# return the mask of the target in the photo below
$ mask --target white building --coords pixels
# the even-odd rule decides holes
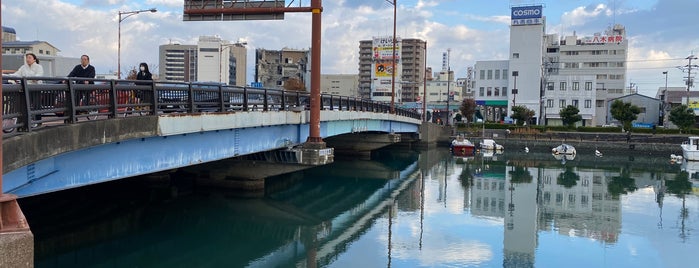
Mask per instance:
[[[583,120],[576,125],[590,126],[594,126],[593,119],[595,115],[595,100],[596,96],[595,83],[595,76],[589,75],[554,75],[548,77],[545,89],[545,94],[542,100],[544,104],[542,112],[544,116],[541,120],[547,125],[563,125],[560,115],[560,110],[565,108],[570,105],[575,106],[578,110]]]
[[[477,61],[474,67],[472,94],[478,107],[477,108],[486,121],[500,121],[503,117],[507,116],[508,103],[509,69],[509,60],[497,60],[495,61]]]
[[[203,82],[213,82],[231,85],[244,86],[247,84],[246,78],[247,74],[247,54],[246,43],[231,43],[216,36],[201,36],[198,41],[197,45],[186,45],[172,44],[160,45],[159,52],[159,79],[165,81],[192,82],[196,81]]]
[[[245,74],[246,60],[245,61],[246,50],[243,43],[238,43],[232,44],[216,36],[201,36],[198,43],[197,72],[197,81],[222,83],[231,85],[246,86]]]
[[[534,124],[540,116],[542,66],[544,46],[543,41],[543,37],[545,33],[545,18],[543,15],[543,8],[540,4],[536,6],[520,6],[512,7],[511,12],[510,42],[509,67],[510,77],[508,86],[511,90],[508,96],[508,111],[512,111],[512,106],[523,106],[536,112],[536,114],[530,123]]]
[[[511,116],[512,106],[523,106],[535,112],[530,124],[561,124],[559,112],[568,105],[577,106],[583,119],[578,125],[591,126],[609,124],[606,114],[609,104],[609,100],[634,93],[632,88],[625,88],[626,70],[626,62],[628,51],[625,28],[621,25],[612,26],[603,33],[596,33],[591,36],[579,37],[575,34],[559,38],[557,34],[545,34],[545,19],[542,5],[512,7],[510,35],[510,48],[509,61],[506,65],[500,61],[478,61],[475,68],[471,95],[486,113],[490,110],[494,115],[485,115],[488,121],[499,121],[502,115]],[[507,86],[503,86],[497,77],[499,69],[500,79],[507,79]]]
[[[557,35],[546,35],[546,60],[545,65],[549,75],[578,76],[582,75],[595,77],[593,82],[595,95],[595,112],[590,125],[603,125],[609,122],[605,115],[609,105],[608,100],[635,93],[631,88],[625,88],[626,74],[627,67],[626,63],[628,51],[628,43],[624,26],[618,24],[609,28],[603,33],[596,33],[592,36],[579,37],[575,34],[558,39]]]
[[[360,98],[358,89],[359,85],[359,75],[343,74],[326,74],[321,76],[321,93]]]

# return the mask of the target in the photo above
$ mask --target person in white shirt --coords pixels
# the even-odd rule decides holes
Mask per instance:
[[[27,53],[25,56],[25,64],[23,65],[14,73],[11,75],[24,77],[39,76],[43,76],[43,67],[39,63],[39,61],[34,53]],[[38,83],[38,80],[32,80],[27,83]]]
[[[39,61],[34,53],[26,53],[25,56],[25,64],[20,67],[16,72],[11,75],[16,76],[27,77],[38,76],[43,76],[43,67],[39,63]],[[32,105],[32,109],[36,109],[39,105],[38,103],[43,98],[38,94],[42,94],[39,92],[33,92],[30,96]],[[41,114],[36,114],[33,119],[40,122],[32,123],[32,128],[38,127],[41,123]],[[28,79],[26,83],[29,84],[41,84],[41,80],[30,80]]]

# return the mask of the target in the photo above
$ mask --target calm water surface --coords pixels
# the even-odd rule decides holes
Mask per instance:
[[[697,261],[693,258],[699,251],[699,187],[688,171],[699,170],[691,165],[670,164],[668,160],[639,157],[580,157],[563,162],[547,155],[513,153],[477,155],[471,158],[454,158],[446,153],[446,147],[426,151],[386,150],[373,154],[370,160],[336,160],[334,164],[267,179],[264,197],[246,199],[228,191],[197,187],[192,176],[181,172],[173,182],[136,178],[19,200],[35,235],[36,267],[692,267]]]

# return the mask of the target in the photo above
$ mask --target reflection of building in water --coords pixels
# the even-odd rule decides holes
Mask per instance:
[[[562,169],[542,169],[541,184],[541,198],[540,202],[541,212],[539,224],[541,230],[557,230],[561,234],[592,238],[610,243],[616,242],[621,225],[621,200],[615,199],[608,193],[607,186],[612,177],[620,175],[618,173],[598,172],[574,168],[572,171],[579,176],[579,180],[570,189],[557,184],[557,179],[566,171]]]
[[[512,183],[512,173],[508,172],[507,177],[505,200],[507,205],[507,210],[505,214],[504,243],[504,254],[503,267],[534,267],[535,251],[538,244],[537,235],[537,220],[538,210],[535,198],[537,191],[537,184],[535,178],[530,182],[526,182]],[[531,174],[532,171],[536,173],[536,168],[528,168],[525,172],[529,172],[532,177],[536,178],[535,174]],[[510,166],[506,168],[511,171],[515,168]]]
[[[475,169],[475,173],[473,179],[473,185],[471,193],[471,213],[475,216],[504,217],[506,204],[505,203],[505,165],[496,165],[492,162],[490,163],[481,165]]]

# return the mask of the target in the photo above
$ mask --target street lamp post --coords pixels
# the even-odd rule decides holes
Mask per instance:
[[[391,74],[392,72],[391,89],[391,97],[390,110],[391,114],[395,114],[395,86],[396,64],[396,24],[397,4],[397,0],[391,0],[393,1],[385,0],[393,5],[393,20],[392,53],[392,69]]]
[[[451,113],[449,104],[451,96],[450,87],[451,82],[450,71],[450,53],[451,49],[449,47],[447,50],[447,93],[446,108],[447,112],[446,125],[449,126],[450,124],[450,113]]]
[[[662,105],[662,109],[661,113],[663,117],[662,116],[662,120],[663,126],[666,126],[665,122],[667,106],[668,105],[667,100],[667,87],[668,75],[668,71],[664,71],[662,72],[665,76],[665,87],[663,91]]]
[[[152,13],[157,12],[156,8],[153,8],[149,9],[140,10],[132,11],[119,11],[118,14],[118,62],[117,79],[121,79],[120,59],[121,53],[120,54],[121,48],[121,22],[123,21],[130,16],[144,12],[150,12]]]
[[[512,73],[512,77],[514,77],[514,86],[512,90],[513,100],[513,107],[516,106],[516,96],[518,92],[517,86],[516,81],[517,83],[518,71],[513,71]]]

